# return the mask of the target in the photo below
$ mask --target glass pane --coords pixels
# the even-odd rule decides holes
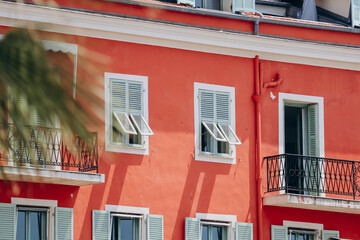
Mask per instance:
[[[121,221],[121,240],[133,240],[133,223],[132,219],[123,219],[119,220]]]
[[[214,153],[214,139],[207,130],[204,126],[205,125],[201,125],[201,151],[204,152]]]
[[[120,229],[119,224],[120,223],[119,218],[115,217],[113,217],[112,220],[112,224],[111,239],[114,240],[119,240],[120,233]]]
[[[16,239],[19,240],[25,240],[26,238],[26,212],[24,211],[18,211],[17,218],[17,228]]]
[[[154,135],[152,131],[145,120],[142,115],[132,114],[130,114],[130,116],[136,127],[142,136],[143,135]]]
[[[30,240],[45,240],[46,238],[46,212],[30,211]]]
[[[203,225],[202,228],[202,238],[200,239],[205,240],[209,240],[209,232],[208,234],[209,227],[207,225]]]
[[[215,139],[215,140],[220,141],[226,142],[227,141],[223,135],[214,123],[208,123],[202,122],[202,123],[209,132]]]
[[[134,134],[136,135],[137,133],[134,128],[134,127],[130,121],[130,120],[127,114],[123,112],[113,112],[114,115],[116,120],[118,123],[119,125],[117,126],[121,128],[119,130],[123,131],[125,133],[130,134]],[[116,127],[116,124],[112,123],[114,124],[114,127]]]
[[[230,144],[238,145],[242,143],[240,141],[233,130],[230,125],[226,124],[219,124],[219,127]]]
[[[213,226],[211,227],[212,229],[212,240],[222,240],[222,235],[223,227],[219,226]]]

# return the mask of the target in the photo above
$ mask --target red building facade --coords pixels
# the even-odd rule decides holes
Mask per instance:
[[[19,3],[0,1],[0,34],[5,34],[14,27],[41,28],[40,37],[46,51],[51,54],[67,56],[73,66],[74,83],[80,88],[96,88],[103,102],[99,114],[102,122],[101,126],[88,125],[90,131],[96,132],[88,145],[80,149],[87,154],[68,157],[63,149],[50,148],[57,158],[44,155],[45,161],[54,165],[34,168],[31,164],[19,167],[12,163],[9,156],[3,164],[4,174],[0,183],[0,239],[198,239],[327,239],[332,236],[347,239],[360,239],[359,222],[360,171],[357,130],[360,81],[360,38],[358,29],[333,23],[316,22],[254,13],[242,14],[179,5],[175,3],[150,1],[119,2],[59,0],[53,3]],[[45,129],[48,134],[55,136],[50,145],[61,146],[63,137]]]

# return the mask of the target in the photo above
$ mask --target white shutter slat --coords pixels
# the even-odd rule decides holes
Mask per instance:
[[[55,239],[58,240],[72,240],[73,238],[73,209],[71,208],[66,208],[56,207],[55,210]]]
[[[339,231],[327,230],[322,230],[322,240],[328,240],[329,238],[334,237],[339,238],[340,236]]]
[[[127,109],[126,104],[126,82],[120,80],[112,79],[111,80],[110,84],[111,84],[110,88],[111,94],[111,105],[112,111],[116,110],[126,112]]]
[[[217,92],[215,95],[216,99],[216,118],[217,122],[230,123],[230,95],[227,93],[221,93]]]
[[[237,222],[236,225],[235,233],[236,237],[236,240],[253,240],[253,224],[251,223],[247,223]]]
[[[0,235],[2,239],[15,240],[16,234],[16,221],[15,223],[16,215],[16,206],[12,204],[10,204],[0,203]]]
[[[129,95],[128,99],[129,107],[129,113],[135,113],[142,114],[142,83],[138,82],[128,82],[128,91]]]
[[[147,240],[164,240],[163,217],[162,215],[149,215],[151,214],[147,215]]]
[[[255,11],[255,0],[232,0],[233,12],[250,12],[254,13]]]
[[[284,226],[271,225],[271,240],[287,240],[288,232],[287,233],[287,228],[288,227]]]
[[[360,0],[352,0],[351,5],[351,9],[352,13],[351,11],[352,19],[352,24],[353,28],[355,26],[360,26]]]
[[[199,219],[186,217],[185,222],[185,240],[200,240],[200,221]]]
[[[94,210],[92,212],[92,240],[109,240],[110,238],[110,214],[108,211]]]
[[[211,91],[201,90],[199,91],[200,109],[200,119],[212,122],[214,122],[215,118],[215,106],[214,108],[215,94]]]

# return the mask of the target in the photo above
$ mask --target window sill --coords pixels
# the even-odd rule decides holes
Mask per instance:
[[[232,164],[236,164],[236,159],[235,154],[229,155],[218,155],[207,153],[200,153],[195,156],[195,160],[202,161],[219,163]]]
[[[145,142],[145,144],[141,146],[140,145],[136,146],[137,145],[132,146],[126,145],[106,145],[106,146],[105,150],[109,152],[127,153],[129,154],[148,155],[148,153],[149,151],[147,142]]]

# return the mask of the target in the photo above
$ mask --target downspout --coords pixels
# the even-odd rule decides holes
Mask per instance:
[[[263,227],[262,209],[263,205],[262,200],[263,195],[262,190],[262,178],[261,171],[262,167],[261,140],[261,103],[263,99],[263,92],[268,88],[272,87],[276,87],[282,83],[282,79],[281,74],[277,73],[275,78],[270,82],[263,84],[263,72],[262,65],[259,60],[258,55],[254,59],[254,68],[255,94],[253,95],[253,99],[255,103],[255,117],[256,121],[255,134],[255,167],[256,189],[257,217],[257,232],[258,240],[264,240],[263,236],[262,225]]]
[[[260,12],[255,10],[255,14],[258,15],[259,15],[260,18],[256,18],[254,22],[254,30],[253,35],[258,35],[259,31],[259,24],[261,20],[262,22],[263,18],[263,14]]]

